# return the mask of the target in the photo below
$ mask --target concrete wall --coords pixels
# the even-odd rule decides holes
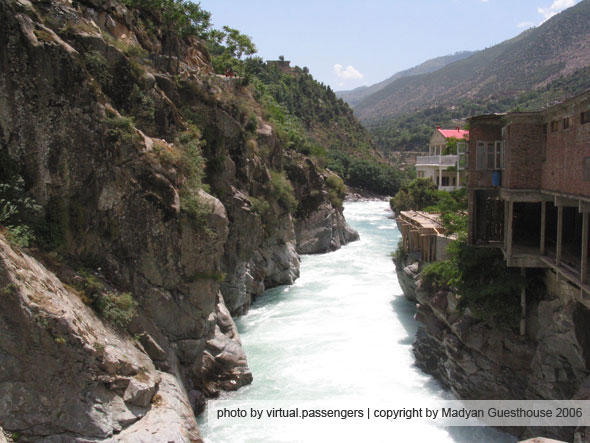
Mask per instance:
[[[430,155],[435,155],[434,151],[434,147],[438,146],[442,146],[442,148],[446,147],[447,142],[444,136],[437,130],[433,133],[433,134],[430,139],[429,147],[429,151]],[[442,154],[438,151],[436,155]]]
[[[453,239],[447,237],[441,236],[437,236],[436,239],[436,261],[440,261],[445,260],[448,258],[447,247],[453,240]]]

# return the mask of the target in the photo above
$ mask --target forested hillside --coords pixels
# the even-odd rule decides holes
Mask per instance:
[[[336,172],[345,179],[347,184],[381,194],[394,194],[406,177],[404,173],[391,165],[374,145],[367,130],[360,124],[347,104],[336,96],[330,87],[316,81],[305,68],[293,67],[283,72],[274,63],[266,63],[257,57],[246,60],[243,69],[245,83],[252,84],[255,96],[265,107],[266,117],[276,126],[279,136],[284,138],[289,148],[306,155],[311,155],[321,164]]]
[[[445,56],[437,57],[426,61],[414,67],[397,73],[387,79],[370,86],[364,86],[347,91],[336,91],[336,95],[341,98],[354,108],[359,103],[368,97],[384,88],[391,83],[400,78],[430,73],[438,70],[451,63],[468,57],[474,53],[470,51],[461,51],[454,54]]]
[[[590,0],[583,1],[555,16],[537,28],[530,29],[511,39],[476,53],[462,60],[450,64],[432,73],[398,79],[376,93],[366,98],[354,107],[355,113],[368,128],[378,146],[385,151],[412,150],[424,149],[434,126],[462,125],[464,119],[475,114],[516,110],[538,109],[590,88],[588,73],[590,62]]]

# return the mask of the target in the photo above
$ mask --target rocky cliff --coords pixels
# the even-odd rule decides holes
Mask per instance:
[[[588,358],[590,351],[588,336],[590,316],[588,302],[580,297],[579,291],[548,270],[543,273],[544,288],[542,294],[529,294],[530,302],[527,311],[527,336],[521,337],[516,330],[497,325],[473,315],[469,310],[459,309],[460,296],[452,291],[432,290],[423,287],[419,274],[409,272],[412,265],[416,270],[419,263],[408,264],[407,260],[396,263],[398,274],[403,274],[405,280],[414,280],[413,284],[402,285],[408,296],[415,297],[418,303],[417,319],[421,324],[413,346],[417,365],[426,372],[434,376],[446,386],[460,399],[555,399],[590,398],[583,385],[589,374]],[[520,433],[524,436],[545,435],[569,441],[573,439],[574,429],[508,429],[507,431]]]
[[[0,235],[0,425],[25,441],[200,441],[193,413],[203,409],[205,398],[224,390],[236,389],[253,380],[231,315],[246,313],[253,297],[273,286],[292,283],[299,273],[299,253],[327,252],[356,237],[343,219],[341,206],[331,203],[327,175],[312,160],[291,151],[264,118],[264,112],[250,90],[238,80],[215,77],[203,44],[191,37],[171,43],[158,27],[158,15],[147,17],[112,0],[54,1],[7,0],[0,3],[0,181],[5,189],[19,189],[39,207],[30,218],[36,238],[30,249],[21,249]],[[0,211],[10,207],[10,202],[2,197]],[[1,230],[11,240],[13,225]]]

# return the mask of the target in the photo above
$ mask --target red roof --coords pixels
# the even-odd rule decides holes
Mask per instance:
[[[453,138],[462,139],[469,139],[469,131],[467,130],[455,129],[443,129],[437,128],[440,133],[446,138],[455,137]]]

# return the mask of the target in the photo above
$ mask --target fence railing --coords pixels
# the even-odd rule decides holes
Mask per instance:
[[[438,155],[434,156],[420,156],[416,158],[416,166],[423,165],[433,165],[448,166],[452,166],[456,165],[459,155],[445,155],[441,156]]]

